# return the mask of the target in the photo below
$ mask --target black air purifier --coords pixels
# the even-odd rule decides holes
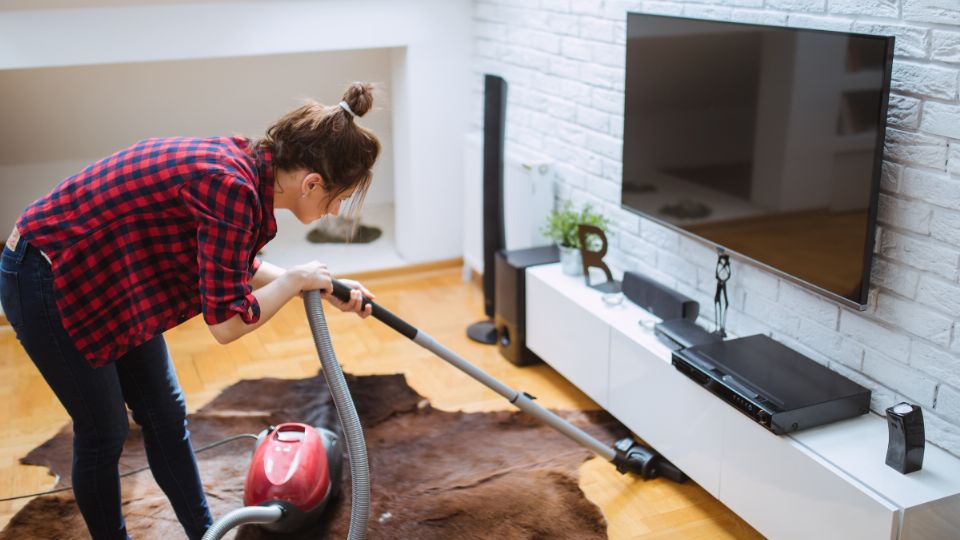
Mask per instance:
[[[495,312],[495,255],[498,250],[505,248],[505,239],[502,194],[504,170],[504,141],[507,83],[502,77],[487,74],[485,80],[483,154],[483,224],[482,222],[484,271],[483,275],[484,309],[487,319],[474,323],[467,328],[467,335],[476,342],[493,345],[497,342],[497,331],[492,319]]]

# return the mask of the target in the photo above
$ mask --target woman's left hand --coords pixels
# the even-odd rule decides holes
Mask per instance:
[[[324,293],[324,298],[332,305],[345,312],[355,312],[362,318],[368,317],[372,312],[372,304],[368,304],[365,309],[362,306],[362,296],[365,296],[371,300],[376,299],[375,295],[368,290],[360,283],[354,280],[346,279],[340,279],[338,280],[352,289],[349,302],[344,302],[328,293]]]

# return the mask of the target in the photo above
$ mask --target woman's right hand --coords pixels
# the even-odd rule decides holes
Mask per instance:
[[[210,325],[210,331],[219,343],[226,344],[258,328],[277,313],[284,304],[297,295],[302,296],[305,291],[320,289],[329,293],[333,290],[332,281],[333,277],[325,264],[314,261],[285,270],[277,279],[271,279],[253,292],[260,306],[260,316],[256,322],[248,323],[241,317],[233,316],[222,322]]]
[[[295,277],[300,286],[301,296],[303,292],[320,289],[328,292],[332,291],[332,284],[333,276],[326,265],[316,261],[312,261],[307,263],[295,266],[289,269],[288,272]]]

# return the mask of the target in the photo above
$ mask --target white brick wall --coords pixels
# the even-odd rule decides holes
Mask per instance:
[[[509,81],[507,144],[540,152],[557,162],[559,196],[593,204],[612,219],[614,246],[607,259],[615,268],[641,271],[701,301],[702,317],[712,321],[714,252],[706,246],[619,208],[621,167],[626,11],[640,12],[897,36],[875,259],[868,310],[862,313],[836,304],[747,263],[734,261],[727,328],[739,334],[767,333],[871,389],[876,413],[903,398],[923,405],[929,440],[960,456],[960,130],[960,0],[475,0],[475,40],[473,130],[482,127],[482,73],[497,73]]]

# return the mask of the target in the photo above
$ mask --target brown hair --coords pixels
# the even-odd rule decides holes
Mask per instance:
[[[342,99],[353,114],[339,105],[325,106],[312,100],[283,116],[268,129],[265,137],[257,142],[255,146],[268,148],[272,152],[273,167],[289,171],[301,169],[319,173],[323,178],[330,202],[356,186],[347,215],[354,215],[361,207],[372,178],[372,168],[379,154],[381,146],[377,136],[371,131],[357,124],[353,115],[360,117],[371,109],[373,102],[373,84],[357,82],[347,88]]]

